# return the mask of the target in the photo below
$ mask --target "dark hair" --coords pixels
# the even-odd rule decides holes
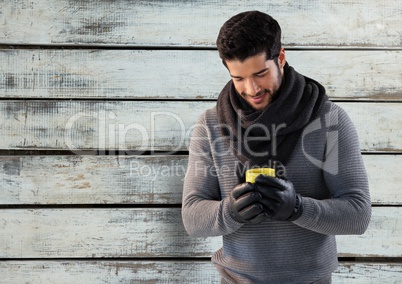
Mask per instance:
[[[224,24],[221,28],[216,42],[220,57],[225,65],[225,60],[238,60],[243,61],[247,58],[264,52],[266,53],[267,60],[276,58],[279,54],[281,47],[281,29],[277,21],[267,14],[257,11],[249,11],[235,15],[227,21]]]

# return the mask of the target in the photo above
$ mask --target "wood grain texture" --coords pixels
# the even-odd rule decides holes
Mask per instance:
[[[126,101],[101,102],[95,101],[15,101],[0,101],[0,136],[4,138],[0,140],[0,149],[64,149],[79,152],[80,150],[115,149],[130,152],[134,151],[141,152],[148,150],[172,151],[187,150],[189,138],[192,130],[202,112],[216,104],[215,102],[204,102],[162,101],[158,102]],[[380,152],[400,152],[402,148],[402,104],[386,103],[337,103],[347,111],[356,126],[360,139],[361,151]]]
[[[402,264],[394,262],[388,263],[377,263],[373,262],[369,263],[359,262],[341,262],[337,270],[333,274],[333,284],[361,284],[370,283],[374,284],[383,283],[398,284],[402,278]]]
[[[187,168],[187,156],[138,156],[134,157],[122,156],[34,156],[10,157],[2,156],[0,160],[0,185],[1,191],[0,204],[181,204],[181,199],[184,175]]]
[[[187,156],[167,155],[137,156],[147,151],[186,151],[191,131],[201,113],[212,105],[229,77],[217,54],[215,40],[222,23],[238,12],[256,9],[271,13],[280,23],[288,62],[301,73],[317,80],[325,86],[331,99],[335,101],[355,101],[339,103],[350,115],[357,128],[368,173],[374,207],[369,229],[363,236],[337,236],[339,256],[362,259],[366,261],[342,262],[334,274],[333,283],[399,283],[402,276],[402,203],[400,170],[402,166],[402,70],[399,64],[402,60],[401,5],[399,0],[337,1],[293,1],[251,0],[241,1],[142,1],[0,0],[0,150],[71,150],[77,154],[91,154],[71,156],[0,156],[0,283],[220,283],[218,273],[210,262],[204,260],[221,246],[221,238],[190,238],[182,226],[180,208],[183,179],[187,164]],[[135,156],[101,156],[107,151],[116,149]],[[382,257],[398,258],[387,263]]]
[[[0,273],[2,276],[0,283],[8,284],[11,283],[28,283],[32,284],[53,283],[65,284],[78,283],[167,283],[220,284],[220,276],[210,261],[127,261],[123,260],[115,261],[69,261],[14,261],[0,262]],[[402,266],[397,263],[375,263],[365,262],[361,263],[341,262],[338,268],[333,275],[333,284],[363,284],[396,283],[401,279],[402,273]]]
[[[281,24],[284,44],[289,46],[340,47],[401,47],[400,21],[401,7],[398,0],[340,1],[324,1],[304,2],[286,1],[280,5],[276,1],[250,0],[239,3],[227,0],[217,3],[213,1],[142,1],[128,2],[123,0],[113,1],[54,1],[50,3],[44,0],[38,1],[10,1],[2,0],[0,7],[0,42],[10,44],[66,44],[77,45],[82,44],[148,46],[214,46],[217,35],[222,24],[233,15],[248,10],[259,10],[270,13]]]
[[[223,87],[230,78],[216,51],[195,50],[52,50],[0,50],[0,62],[8,63],[0,66],[0,97],[9,98],[60,98],[118,99],[159,99],[168,100],[172,99],[189,100],[216,99]],[[402,101],[402,73],[401,69],[402,51],[342,51],[338,50],[318,51],[290,51],[286,52],[288,62],[299,72],[318,81],[325,86],[331,99],[366,100],[395,100]]]
[[[185,231],[181,219],[180,208],[159,208],[151,209],[147,208],[125,209],[24,209],[0,210],[0,258],[57,258],[72,257],[77,258],[98,257],[187,257],[208,256],[221,246],[220,238],[202,238],[198,239],[190,238]]]
[[[100,149],[113,149],[142,152],[148,150],[178,151],[186,149],[191,130],[203,110],[215,104],[210,102],[201,103],[195,102],[149,102],[139,101],[135,102],[115,101],[111,102],[75,101],[1,101],[0,106],[0,135],[5,138],[0,141],[0,148],[33,149],[67,149],[74,150],[85,149],[89,150]]]
[[[361,255],[367,257],[379,257],[380,255],[390,257],[402,257],[402,244],[401,240],[402,232],[402,207],[372,207],[372,216],[368,230],[362,235],[355,236],[341,235],[336,236],[338,247],[338,251],[341,256],[348,257],[353,257],[357,255]]]
[[[221,238],[190,238],[185,231],[181,219],[180,208],[140,208],[100,209],[84,208],[80,209],[0,209],[0,258],[48,258],[127,257],[208,257],[221,246]],[[402,234],[402,207],[374,207],[370,226],[364,235],[354,236],[337,236],[339,256],[358,257],[402,257],[402,244],[400,238]]]
[[[22,156],[16,157],[0,156],[0,205],[37,205],[41,204],[52,205],[97,204],[181,204],[183,181],[187,166],[187,156],[156,156]],[[399,172],[402,167],[402,155],[363,155],[368,174],[372,204],[377,205],[402,205],[402,177]]]

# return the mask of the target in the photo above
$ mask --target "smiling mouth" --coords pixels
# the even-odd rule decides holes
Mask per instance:
[[[265,90],[264,92],[255,96],[249,96],[251,100],[255,103],[260,103],[263,99],[267,93]]]

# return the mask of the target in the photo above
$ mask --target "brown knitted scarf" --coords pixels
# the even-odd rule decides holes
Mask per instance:
[[[284,80],[274,100],[264,110],[255,110],[250,107],[235,89],[233,82],[229,81],[220,94],[217,101],[217,112],[219,125],[224,138],[242,164],[251,167],[268,165],[272,161],[279,161],[285,166],[304,127],[315,119],[323,103],[328,99],[323,86],[314,80],[300,74],[286,63],[284,70]]]

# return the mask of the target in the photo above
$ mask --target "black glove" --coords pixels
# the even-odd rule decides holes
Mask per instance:
[[[258,203],[262,197],[260,193],[256,192],[253,185],[249,183],[243,183],[234,187],[230,194],[229,209],[230,214],[235,221],[242,223],[258,224],[267,219],[263,209],[262,205]]]
[[[264,175],[258,175],[255,181],[255,190],[261,194],[262,198],[259,202],[263,205],[265,211],[271,220],[284,221],[293,221],[299,218],[302,212],[302,197],[298,194],[296,194],[293,184],[289,181],[284,179],[276,178]]]

